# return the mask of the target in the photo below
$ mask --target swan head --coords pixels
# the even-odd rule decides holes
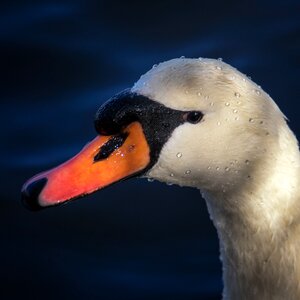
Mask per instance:
[[[189,59],[182,58],[170,60],[155,66],[138,80],[132,88],[118,94],[100,107],[96,115],[95,128],[101,136],[82,150],[83,154],[55,169],[39,174],[28,181],[23,188],[23,198],[30,208],[35,209],[56,205],[85,194],[93,192],[112,183],[128,177],[141,176],[149,177],[165,182],[194,187],[213,192],[233,189],[247,178],[251,177],[256,165],[267,155],[278,147],[278,137],[280,128],[285,127],[284,117],[272,99],[258,86],[243,74],[220,60],[208,59]],[[90,165],[85,167],[86,162]]]
[[[186,186],[190,186],[213,192],[223,191],[234,189],[252,175],[260,161],[265,161],[265,156],[270,156],[272,151],[278,146],[278,138],[279,132],[285,125],[285,120],[283,115],[272,99],[257,85],[245,75],[229,65],[219,60],[209,59],[175,59],[160,64],[141,77],[131,90],[132,92],[143,95],[172,109],[190,112],[197,111],[202,113],[202,118],[200,122],[185,122],[176,127],[162,148],[156,164],[145,175],[158,180]]]

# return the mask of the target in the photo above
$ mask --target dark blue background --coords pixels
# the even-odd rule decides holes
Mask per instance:
[[[0,299],[151,299],[220,299],[222,287],[217,235],[209,219],[204,201],[197,190],[149,182],[140,179],[123,182],[69,205],[36,213],[29,212],[20,205],[20,189],[23,182],[32,175],[56,165],[78,152],[84,144],[94,136],[93,117],[98,106],[116,92],[130,86],[155,63],[179,56],[221,58],[248,75],[272,96],[290,120],[290,125],[299,137],[300,129],[299,111],[300,45],[300,8],[299,1],[160,1],[18,1],[2,2],[0,15],[1,65],[0,71],[1,99],[1,199],[0,234],[1,240]]]

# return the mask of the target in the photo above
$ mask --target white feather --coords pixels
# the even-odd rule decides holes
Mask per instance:
[[[219,235],[221,256],[223,265],[224,299],[300,299],[300,206],[299,173],[300,159],[297,140],[287,125],[284,116],[270,96],[243,74],[227,64],[218,60],[208,59],[175,59],[160,64],[142,76],[132,89],[132,91],[145,95],[173,109],[186,110],[201,110],[204,114],[204,119],[197,125],[186,123],[176,128],[162,150],[156,165],[149,171],[148,176],[165,182],[170,182],[185,186],[199,187],[207,203],[208,209]]]

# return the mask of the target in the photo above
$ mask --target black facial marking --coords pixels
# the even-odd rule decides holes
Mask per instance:
[[[150,149],[150,162],[146,169],[143,172],[143,173],[150,169],[157,161],[162,148],[169,138],[176,127],[188,121],[184,116],[189,112],[185,111],[181,111],[169,108],[157,102],[152,100],[145,96],[130,92],[130,90],[126,90],[118,94],[102,105],[96,113],[95,124],[96,131],[100,134],[105,135],[110,135],[119,134],[127,126],[132,122],[137,121],[141,123],[142,127]],[[197,116],[196,112],[192,112]]]
[[[104,159],[108,158],[110,155],[112,153],[117,149],[122,146],[128,136],[128,133],[121,133],[119,134],[114,136],[108,140],[105,144],[100,147],[99,152],[95,155],[94,160],[94,162],[97,162]]]

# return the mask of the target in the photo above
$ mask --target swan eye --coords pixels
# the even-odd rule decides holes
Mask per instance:
[[[203,114],[201,112],[197,111],[193,111],[191,112],[185,113],[183,117],[184,117],[184,120],[190,123],[195,124],[201,121],[203,117]]]

